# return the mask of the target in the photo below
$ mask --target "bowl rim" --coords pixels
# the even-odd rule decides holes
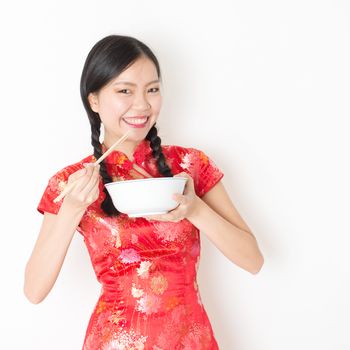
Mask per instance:
[[[162,177],[154,178],[156,177],[148,178],[137,179],[125,180],[121,180],[110,182],[103,185],[108,186],[109,186],[118,184],[134,182],[141,182],[158,180],[165,181],[173,180],[177,181],[179,180],[184,181],[182,180],[187,180],[187,177],[178,176],[174,177]]]

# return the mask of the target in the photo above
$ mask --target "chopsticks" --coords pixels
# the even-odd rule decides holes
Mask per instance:
[[[114,143],[103,155],[94,162],[93,161],[93,166],[95,166],[102,162],[114,149],[114,148],[125,140],[131,132],[131,130],[128,130],[125,134]],[[74,186],[76,182],[75,181],[71,183],[69,184],[71,185],[66,186],[59,196],[58,196],[52,201],[55,203],[57,203],[59,201],[66,195],[71,191]]]

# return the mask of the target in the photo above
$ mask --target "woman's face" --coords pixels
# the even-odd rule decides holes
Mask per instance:
[[[105,144],[109,146],[119,138],[127,131],[132,130],[128,138],[131,141],[137,142],[145,138],[151,128],[158,118],[162,101],[161,90],[161,86],[155,65],[150,59],[142,57],[138,59],[128,68],[102,88],[96,93],[90,93],[88,97],[92,110],[98,113],[104,126],[105,133],[104,140]]]

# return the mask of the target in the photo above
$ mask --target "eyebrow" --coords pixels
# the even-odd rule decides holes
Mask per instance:
[[[136,86],[136,84],[134,83],[124,81],[120,81],[113,84],[114,85],[122,84]],[[146,84],[146,86],[151,84],[153,83],[160,82],[160,80],[158,79],[156,80],[154,80]]]

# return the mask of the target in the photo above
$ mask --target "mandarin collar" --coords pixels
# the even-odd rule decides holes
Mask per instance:
[[[133,155],[134,160],[132,162],[124,152],[118,150],[114,150],[103,160],[107,163],[117,165],[129,165],[133,163],[142,164],[146,160],[152,157],[152,149],[149,143],[151,142],[146,139],[141,140],[136,146],[134,150]],[[102,153],[106,153],[107,147],[102,143],[101,145]]]

